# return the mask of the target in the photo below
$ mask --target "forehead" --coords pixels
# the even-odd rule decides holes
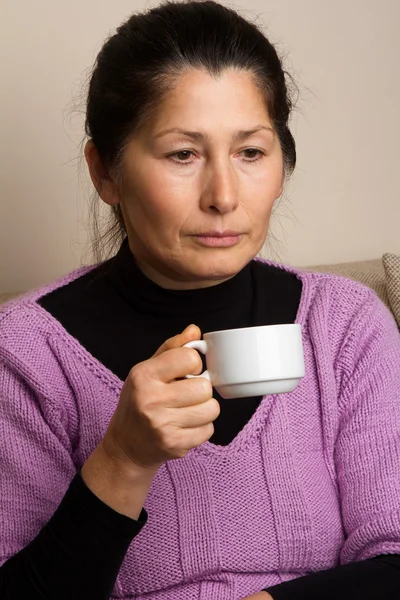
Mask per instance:
[[[190,69],[177,76],[172,87],[166,94],[155,110],[150,125],[153,130],[166,126],[169,121],[178,119],[180,125],[187,120],[190,124],[207,125],[213,117],[221,124],[236,121],[232,125],[245,125],[245,121],[253,123],[260,120],[270,123],[266,102],[252,74],[245,70],[227,69],[217,76],[212,75],[204,70]]]
[[[212,74],[205,69],[195,69],[191,68],[184,71],[175,77],[173,89],[167,94],[166,99],[171,99],[180,95],[196,95],[196,91],[205,91],[212,89],[221,91],[226,88],[231,88],[232,92],[245,89],[248,94],[260,95],[253,74],[247,70],[234,68],[228,68],[223,70],[218,74]]]

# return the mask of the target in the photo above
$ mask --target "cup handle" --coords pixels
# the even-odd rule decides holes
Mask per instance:
[[[194,340],[194,341],[186,343],[183,347],[193,348],[197,350],[203,354],[206,355],[207,351],[207,342],[203,340]],[[194,378],[203,377],[209,380],[210,382],[210,376],[208,370],[205,370],[204,372],[199,375],[196,375],[188,374],[184,377],[186,378]]]

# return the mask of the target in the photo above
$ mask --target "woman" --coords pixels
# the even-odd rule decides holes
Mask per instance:
[[[0,437],[1,441],[0,508],[2,518],[0,588],[2,599],[65,599],[148,598],[160,600],[271,598],[396,598],[400,589],[400,401],[400,340],[393,318],[371,290],[343,278],[309,273],[255,259],[267,234],[271,210],[295,164],[295,144],[288,127],[291,105],[282,68],[275,50],[259,29],[224,6],[211,2],[168,3],[127,20],[105,44],[96,61],[89,88],[86,125],[89,140],[84,151],[93,182],[102,200],[112,207],[124,239],[114,259],[79,270],[8,305],[1,313]],[[211,330],[297,321],[302,326],[307,374],[294,393],[224,401],[204,378],[184,379],[188,373],[200,373],[203,365],[197,351],[182,346]]]

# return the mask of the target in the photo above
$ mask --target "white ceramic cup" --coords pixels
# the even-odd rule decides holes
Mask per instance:
[[[217,331],[204,334],[204,340],[195,340],[184,345],[193,348],[206,355],[207,370],[200,375],[187,375],[188,378],[195,377],[206,377],[223,398],[237,398],[290,392],[294,390],[305,373],[301,328],[300,324],[281,324]]]

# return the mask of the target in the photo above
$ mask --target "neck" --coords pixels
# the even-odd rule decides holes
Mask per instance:
[[[173,287],[174,283],[182,284],[169,277],[162,278],[155,276],[141,262],[141,269],[132,253],[126,239],[117,254],[110,261],[107,271],[107,276],[125,299],[139,310],[154,314],[187,316],[191,317],[195,314],[203,314],[215,311],[224,311],[243,299],[243,290],[252,290],[251,262],[238,273],[228,279],[210,281],[209,287],[202,285],[205,281],[183,282],[187,286],[177,285]],[[156,275],[160,274],[157,268]]]

